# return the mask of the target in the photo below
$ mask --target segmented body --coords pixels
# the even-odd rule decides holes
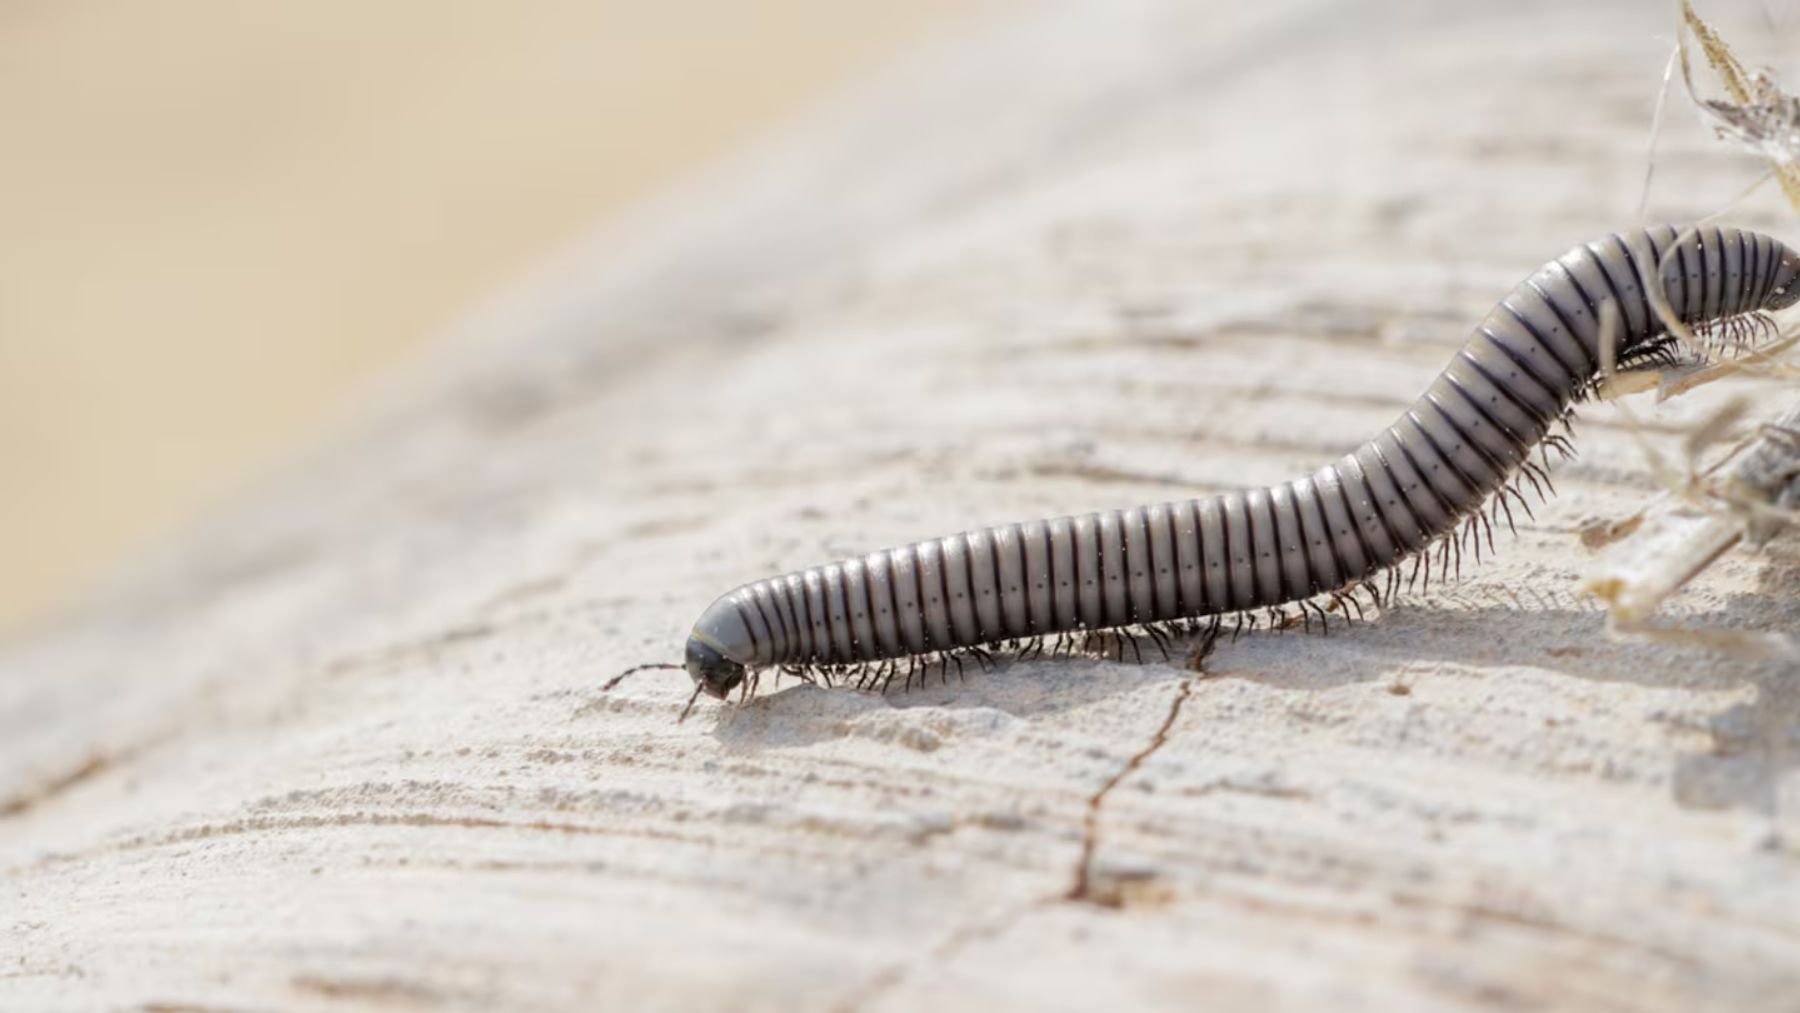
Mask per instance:
[[[846,666],[1068,633],[1214,617],[1309,601],[1369,582],[1439,543],[1447,554],[1461,525],[1487,525],[1482,509],[1509,511],[1509,483],[1518,475],[1535,484],[1544,475],[1531,458],[1602,372],[1602,305],[1615,306],[1617,359],[1624,365],[1668,355],[1670,340],[1641,280],[1660,276],[1668,311],[1690,325],[1705,325],[1791,304],[1799,294],[1795,253],[1769,236],[1709,226],[1684,235],[1666,226],[1612,236],[1576,247],[1526,278],[1489,313],[1448,366],[1395,422],[1343,457],[1288,483],[1166,503],[975,529],[748,583],[719,598],[695,625],[687,665],[703,688],[719,693],[721,668]]]

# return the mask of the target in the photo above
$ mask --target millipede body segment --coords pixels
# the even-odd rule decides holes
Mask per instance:
[[[926,655],[949,656],[988,645],[1124,627],[1144,627],[1248,613],[1357,589],[1440,543],[1446,558],[1461,526],[1475,526],[1477,553],[1484,507],[1497,516],[1519,475],[1535,485],[1542,472],[1529,456],[1539,446],[1562,439],[1551,431],[1602,374],[1602,307],[1610,303],[1618,325],[1611,347],[1622,367],[1670,357],[1673,342],[1644,289],[1646,279],[1659,278],[1669,314],[1696,328],[1717,325],[1800,301],[1800,255],[1771,237],[1724,226],[1684,231],[1665,226],[1613,235],[1576,247],[1536,271],[1501,300],[1425,392],[1390,425],[1338,460],[1287,483],[1159,504],[981,528],[751,582],[723,595],[705,610],[687,640],[685,666],[701,690],[722,698],[757,668],[830,669]]]

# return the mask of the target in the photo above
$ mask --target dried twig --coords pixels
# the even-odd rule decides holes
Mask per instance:
[[[1800,100],[1783,92],[1769,70],[1747,71],[1718,33],[1696,14],[1689,0],[1681,0],[1680,7],[1686,30],[1692,34],[1729,97],[1729,101],[1701,98],[1695,87],[1687,47],[1687,34],[1683,32],[1678,43],[1679,65],[1688,96],[1722,138],[1732,140],[1767,159],[1790,204],[1800,213]]]
[[[1767,428],[1729,472],[1717,477],[1702,475],[1690,480],[1685,495],[1670,494],[1643,512],[1643,523],[1632,538],[1613,547],[1579,587],[1607,603],[1611,631],[1658,641],[1708,647],[1758,655],[1785,654],[1800,657],[1800,639],[1791,634],[1657,627],[1647,624],[1659,605],[1742,540],[1760,546],[1786,527],[1800,525],[1800,407],[1796,407]],[[1687,443],[1691,461],[1709,444],[1722,441],[1730,424],[1729,410],[1698,427]]]

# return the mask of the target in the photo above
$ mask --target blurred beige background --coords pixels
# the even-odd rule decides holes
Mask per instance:
[[[7,125],[0,188],[0,633],[66,601],[113,560],[217,500],[254,468],[304,439],[368,372],[396,363],[486,290],[590,227],[608,211],[894,55],[968,6],[949,0],[604,0],[515,3],[97,0],[12,3],[0,10],[0,123]]]

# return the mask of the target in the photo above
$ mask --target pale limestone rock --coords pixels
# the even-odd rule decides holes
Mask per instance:
[[[1174,665],[1045,660],[889,699],[798,686],[674,724],[689,684],[678,672],[597,688],[626,664],[677,656],[686,625],[717,592],[763,573],[984,523],[1112,506],[1294,476],[1383,426],[1435,374],[1495,297],[1568,244],[1632,224],[1671,11],[1638,2],[1402,4],[1095,0],[1019,9],[653,206],[467,322],[454,349],[393,390],[337,442],[191,535],[85,611],[0,656],[0,1008],[876,1009],[1533,1005],[1638,1009],[1791,1007],[1800,995],[1800,675],[1789,666],[1606,640],[1601,614],[1569,590],[1586,562],[1576,520],[1626,514],[1657,491],[1613,412],[1589,409],[1556,499],[1451,591],[1330,637],[1259,634],[1221,645],[1199,680]],[[1690,621],[1744,629],[1800,626],[1794,540],[1728,556],[1666,607]],[[1688,118],[1672,116],[1652,207],[1659,217],[1691,219],[1730,198],[1749,173]],[[1655,411],[1655,440],[1729,396],[1709,388]],[[1750,381],[1735,387],[1769,414],[1791,394]],[[1768,201],[1736,220],[1781,232],[1790,222]],[[1086,839],[1092,900],[1068,901]]]

